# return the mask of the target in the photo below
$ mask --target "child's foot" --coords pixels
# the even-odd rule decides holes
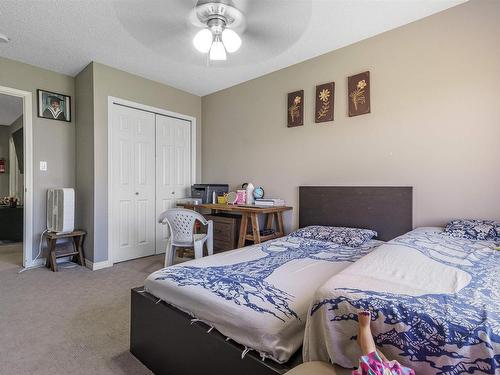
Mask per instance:
[[[371,313],[368,311],[364,310],[358,312],[358,321],[360,329],[363,328],[369,327],[371,322]]]
[[[375,344],[371,332],[370,324],[371,322],[371,313],[368,311],[359,311],[358,314],[359,331],[358,334],[358,344],[360,347],[362,355],[367,355],[377,350],[376,349]]]

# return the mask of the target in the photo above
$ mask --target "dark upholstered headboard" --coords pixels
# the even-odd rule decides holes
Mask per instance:
[[[373,229],[378,232],[378,239],[385,241],[390,240],[413,229],[412,220],[413,187],[374,187],[364,186],[360,187],[332,186],[300,186],[299,191],[299,228],[311,225],[342,226]]]

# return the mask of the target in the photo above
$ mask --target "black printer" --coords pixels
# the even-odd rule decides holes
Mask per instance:
[[[194,184],[191,188],[191,198],[197,198],[201,199],[203,204],[208,203],[213,203],[214,199],[214,192],[215,194],[215,203],[217,203],[217,199],[216,197],[225,193],[228,193],[229,189],[229,184]]]

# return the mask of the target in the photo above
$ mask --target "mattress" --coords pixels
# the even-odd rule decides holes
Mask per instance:
[[[349,368],[356,367],[360,354],[356,341],[358,328],[356,310],[369,309],[372,313],[372,332],[377,346],[386,356],[414,369],[417,374],[500,374],[500,252],[495,250],[493,242],[453,238],[443,233],[442,228],[419,228],[384,244],[346,269],[329,279],[315,294],[306,326],[303,350],[304,361],[324,360]]]
[[[286,236],[279,239],[187,262],[162,269],[150,275],[145,282],[145,290],[151,294],[202,321],[229,338],[251,350],[257,350],[263,359],[270,358],[280,363],[286,362],[302,345],[306,316],[315,290],[331,277],[381,244],[381,241],[371,240],[356,249],[327,242]]]

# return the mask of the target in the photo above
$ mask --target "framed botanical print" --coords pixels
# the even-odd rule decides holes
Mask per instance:
[[[303,125],[304,115],[304,90],[300,90],[288,94],[287,107],[287,121],[288,127],[294,127]]]
[[[348,77],[348,111],[349,117],[370,113],[370,71],[365,72],[361,73]]]
[[[47,119],[71,122],[71,97],[66,95],[47,91],[39,89],[37,90],[38,110],[38,117]]]
[[[334,97],[335,83],[331,82],[316,86],[315,111],[315,122],[318,123],[326,122],[334,120]]]

